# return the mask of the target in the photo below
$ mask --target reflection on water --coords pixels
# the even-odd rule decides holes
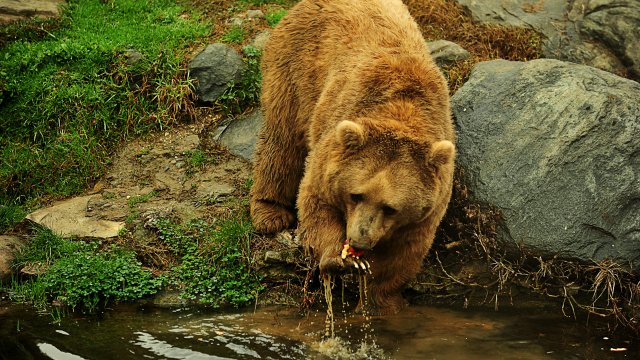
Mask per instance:
[[[593,322],[563,318],[558,312],[536,307],[490,311],[479,311],[423,306],[412,306],[398,315],[365,321],[361,316],[336,313],[336,339],[323,340],[325,312],[321,311],[302,316],[295,309],[278,307],[262,308],[255,312],[217,313],[185,309],[179,310],[143,309],[132,306],[120,306],[98,317],[67,317],[59,324],[54,324],[50,316],[37,314],[29,307],[0,304],[0,359],[247,359],[362,359],[366,358],[419,359],[640,359],[637,340],[630,334],[611,334],[608,329]]]

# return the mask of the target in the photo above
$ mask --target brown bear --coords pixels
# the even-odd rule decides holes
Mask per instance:
[[[343,258],[340,253],[345,242],[364,254],[361,259],[370,264],[368,295],[370,311],[376,314],[393,314],[404,307],[401,289],[419,270],[450,199],[455,152],[455,136],[450,113],[447,83],[429,55],[429,51],[418,27],[401,0],[303,0],[293,7],[272,33],[262,59],[263,81],[262,103],[264,118],[255,153],[250,209],[256,231],[264,233],[276,232],[295,225],[297,208],[298,235],[308,252],[318,259],[321,273],[338,272],[361,261],[351,257]]]

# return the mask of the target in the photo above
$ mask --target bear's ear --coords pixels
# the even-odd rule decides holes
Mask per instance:
[[[430,163],[438,167],[449,163],[453,163],[455,155],[455,148],[452,142],[447,140],[443,140],[432,144],[431,149],[429,160]]]
[[[352,121],[344,120],[339,123],[336,128],[337,138],[339,142],[343,145],[345,149],[352,150],[356,150],[362,146],[365,142],[365,133],[364,128],[360,125]]]

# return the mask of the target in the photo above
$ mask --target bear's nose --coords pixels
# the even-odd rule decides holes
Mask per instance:
[[[349,245],[354,248],[358,250],[371,250],[372,248],[371,244],[369,242],[365,241],[355,241],[351,240]]]

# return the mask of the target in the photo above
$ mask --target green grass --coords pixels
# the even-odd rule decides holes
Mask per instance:
[[[14,204],[10,204],[4,205],[0,204],[0,234],[11,228],[25,217],[26,213],[21,207]]]
[[[204,151],[197,149],[196,150],[190,151],[186,154],[187,156],[188,163],[190,167],[195,169],[203,167],[206,163],[210,161],[210,159]]]
[[[262,74],[260,68],[260,61],[261,53],[259,49],[251,45],[247,45],[242,49],[244,56],[243,60],[247,66],[243,74],[243,79],[240,83],[236,83],[227,88],[223,94],[216,100],[215,104],[224,114],[238,114],[248,107],[253,106],[259,103],[262,81]]]
[[[222,35],[221,40],[222,42],[239,44],[243,42],[246,34],[246,31],[240,26],[233,26]]]
[[[34,31],[35,26],[24,23],[17,27],[6,29],[2,38],[5,44],[0,51],[0,204],[22,204],[43,195],[67,196],[81,191],[104,172],[115,145],[126,138],[170,125],[189,113],[191,84],[186,75],[184,59],[190,45],[209,34],[210,25],[186,13],[171,0],[138,1],[134,0],[114,0],[107,3],[85,0],[72,0],[68,4],[58,25],[49,25],[50,31]],[[143,58],[134,64],[127,64],[127,49],[136,49]],[[25,36],[9,32],[30,29]]]
[[[274,28],[287,13],[287,10],[283,9],[275,9],[269,11],[265,14],[265,18],[270,27]]]
[[[139,204],[144,203],[148,201],[152,198],[157,196],[159,192],[153,191],[150,192],[146,194],[134,196],[128,199],[127,203],[130,208],[132,208]]]
[[[40,229],[27,245],[18,254],[14,265],[19,267],[31,263],[45,264],[45,272],[22,283],[14,279],[9,290],[10,297],[15,301],[27,302],[44,308],[54,300],[72,309],[79,308],[92,312],[103,302],[133,300],[156,293],[162,284],[163,279],[154,277],[149,271],[143,270],[133,251],[114,246],[100,251],[98,242],[87,243],[58,236],[46,229]]]
[[[50,229],[42,228],[37,230],[34,236],[30,238],[28,243],[18,252],[15,259],[15,263],[20,266],[27,263],[36,262],[50,264],[59,259],[73,254],[80,251],[90,250],[84,242],[73,241],[72,239],[65,239],[55,234]]]
[[[270,4],[274,4],[281,5],[285,4],[286,0],[237,0],[236,2],[240,7],[247,6],[258,6]],[[288,2],[293,2],[290,0],[288,0]]]
[[[7,44],[18,40],[23,41],[37,41],[50,36],[51,32],[55,31],[66,25],[65,22],[58,19],[50,19],[35,18],[30,20],[22,20],[10,23],[0,27],[0,48],[4,47]]]
[[[219,221],[211,226],[201,221],[194,221],[183,224],[176,224],[167,219],[159,220],[156,224],[160,237],[180,260],[180,265],[173,269],[170,281],[181,288],[182,297],[215,307],[228,305],[239,306],[244,305],[254,300],[262,287],[259,276],[251,271],[251,259],[249,245],[252,235],[253,229],[250,222],[242,217]]]

